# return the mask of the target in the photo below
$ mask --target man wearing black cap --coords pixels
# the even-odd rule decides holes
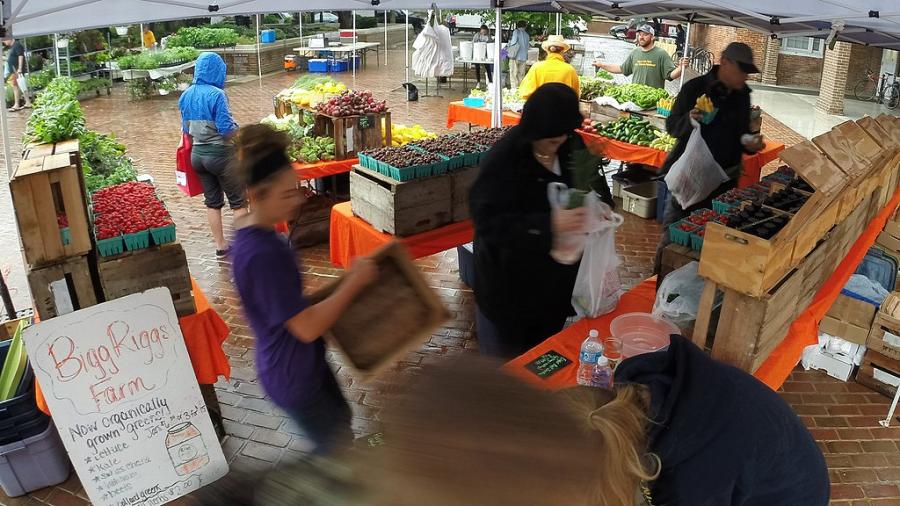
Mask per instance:
[[[654,271],[659,274],[662,250],[669,242],[667,227],[697,209],[711,207],[711,200],[736,186],[742,171],[742,153],[754,153],[764,148],[764,142],[760,132],[761,120],[758,114],[751,112],[750,90],[746,83],[749,74],[760,72],[754,63],[752,49],[744,43],[733,42],[726,47],[721,56],[719,65],[714,66],[708,73],[686,83],[677,97],[666,123],[667,132],[678,140],[668,156],[660,172],[664,175],[683,154],[688,140],[693,130],[692,120],[698,123],[703,114],[695,107],[698,99],[704,94],[711,100],[717,112],[709,124],[701,124],[701,134],[716,161],[728,175],[729,180],[718,188],[704,200],[684,210],[671,195],[663,218],[664,232],[658,246]]]
[[[642,24],[637,31],[637,43],[638,47],[633,50],[621,65],[610,64],[597,61],[594,66],[612,73],[620,73],[627,76],[633,75],[631,82],[664,89],[666,79],[673,80],[679,78],[688,63],[688,59],[682,59],[680,65],[676,67],[668,53],[664,50],[655,46],[655,30],[650,24]]]

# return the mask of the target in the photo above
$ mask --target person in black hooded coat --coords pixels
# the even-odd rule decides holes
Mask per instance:
[[[470,192],[470,209],[475,228],[474,254],[475,260],[474,290],[478,306],[478,339],[482,354],[506,358],[515,357],[561,330],[572,313],[571,297],[579,265],[562,265],[550,256],[554,235],[566,231],[576,231],[584,226],[585,210],[579,209],[563,211],[553,220],[546,187],[552,182],[561,182],[573,187],[573,154],[587,148],[575,131],[583,122],[577,96],[570,87],[557,83],[549,83],[538,88],[525,104],[520,124],[513,128],[490,150],[480,166],[480,173]],[[611,193],[598,168],[590,185],[605,203],[614,206]]]

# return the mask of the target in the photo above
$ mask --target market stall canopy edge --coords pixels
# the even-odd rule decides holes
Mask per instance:
[[[505,0],[502,5],[503,9],[517,10],[582,13],[624,20],[636,17],[671,19],[677,21],[739,27],[773,35],[780,38],[798,36],[828,38],[833,28],[839,29],[836,40],[900,50],[900,4],[895,0],[779,0],[759,0],[747,3],[736,0],[603,0],[583,1]]]
[[[3,17],[7,31],[16,37],[22,37],[83,30],[102,27],[147,23],[189,18],[306,11],[395,10],[426,10],[433,4],[432,0],[336,0],[227,0],[217,2],[213,0],[7,0],[3,5]],[[440,9],[486,9],[494,7],[491,0],[446,0],[436,3]]]

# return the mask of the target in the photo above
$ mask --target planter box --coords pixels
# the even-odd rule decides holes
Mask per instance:
[[[70,257],[82,255],[91,250],[91,244],[83,179],[78,152],[78,142],[60,143],[54,145],[32,146],[26,149],[25,158],[19,165],[10,183],[10,189],[27,265],[34,267],[50,264]],[[68,243],[64,243],[64,237],[58,224],[57,217],[60,213],[66,215],[68,222]]]
[[[371,170],[355,165],[350,174],[350,191],[353,214],[371,224],[377,230],[398,236],[408,236],[431,230],[450,223],[452,219],[451,178],[448,174],[405,182],[400,182]]]

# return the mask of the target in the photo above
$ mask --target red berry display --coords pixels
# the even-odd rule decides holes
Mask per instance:
[[[376,101],[369,90],[361,92],[350,90],[345,90],[340,95],[333,97],[326,102],[322,102],[316,106],[317,112],[333,117],[342,117],[363,115],[373,113],[380,113],[388,110],[386,101]]]
[[[154,187],[148,183],[130,182],[101,189],[94,193],[92,197],[93,203],[92,208],[97,239],[107,239],[123,234],[131,234],[152,228],[159,228],[174,224],[172,218],[161,201],[157,198]]]

